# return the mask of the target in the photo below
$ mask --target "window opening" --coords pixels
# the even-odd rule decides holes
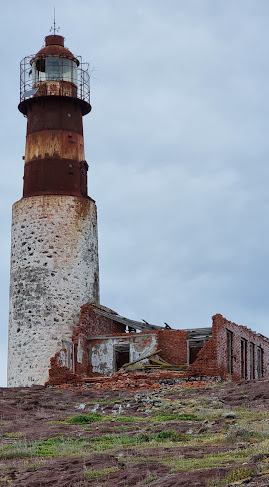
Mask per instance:
[[[255,364],[254,355],[254,343],[251,342],[250,345],[250,379],[254,379],[255,377],[255,371],[254,362]]]
[[[260,346],[258,347],[257,348],[257,375],[258,379],[261,379],[263,376],[263,350]]]
[[[242,338],[241,341],[241,375],[242,379],[246,379],[247,377],[247,340],[246,340]]]
[[[228,373],[231,374],[233,373],[233,332],[232,332],[229,330],[227,330],[227,355],[228,369]]]

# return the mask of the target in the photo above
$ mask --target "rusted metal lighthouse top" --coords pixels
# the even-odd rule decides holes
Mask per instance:
[[[49,35],[45,37],[45,46],[41,49],[38,52],[31,61],[31,64],[37,58],[52,56],[56,56],[68,58],[75,61],[78,66],[79,64],[79,60],[73,55],[71,51],[64,46],[64,37],[59,35]]]
[[[72,52],[64,46],[64,36],[54,34],[45,37],[45,46],[38,51],[35,55],[27,56],[20,62],[20,103],[18,107],[21,112],[27,116],[29,108],[33,103],[41,98],[54,96],[55,97],[71,97],[81,108],[82,115],[89,113],[91,109],[90,100],[90,76],[88,71],[89,63],[83,63],[80,56],[74,56]]]

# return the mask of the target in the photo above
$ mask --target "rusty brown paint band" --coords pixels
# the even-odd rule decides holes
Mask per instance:
[[[25,165],[24,176],[24,180],[23,197],[26,197],[45,194],[57,194],[79,196],[87,197],[87,175],[88,165],[86,161],[79,162],[71,159],[45,159],[33,161]]]

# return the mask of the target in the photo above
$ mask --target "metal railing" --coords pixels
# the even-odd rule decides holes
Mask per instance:
[[[44,84],[48,81],[55,81],[59,82],[64,81],[70,81],[77,89],[76,98],[80,99],[90,104],[90,85],[89,64],[83,62],[80,56],[75,57],[79,60],[79,65],[77,68],[77,72],[74,78],[67,79],[65,74],[59,76],[54,74],[50,76],[48,73],[42,73],[43,77],[39,80],[33,79],[33,69],[30,61],[34,58],[34,55],[24,57],[20,64],[20,103],[27,99],[31,98],[36,95],[43,84],[42,91],[44,91]],[[64,89],[59,94],[63,96],[70,96],[68,90]],[[65,58],[62,58],[62,69],[64,66],[64,62]],[[63,68],[62,72],[64,72]]]

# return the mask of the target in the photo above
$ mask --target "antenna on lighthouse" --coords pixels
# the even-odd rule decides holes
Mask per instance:
[[[50,32],[53,32],[53,36],[54,35],[59,31],[60,27],[56,27],[55,12],[55,5],[54,8],[54,16],[53,25],[50,29]]]

